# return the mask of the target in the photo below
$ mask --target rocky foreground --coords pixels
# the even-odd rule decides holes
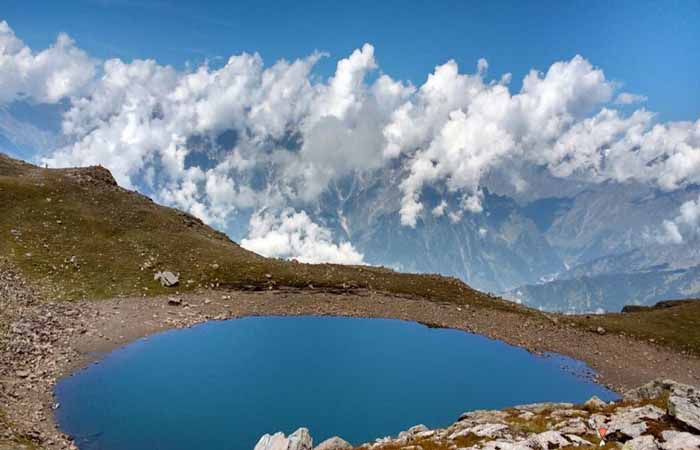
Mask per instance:
[[[301,427],[287,438],[281,433],[263,436],[253,450],[350,450],[354,448],[366,450],[456,450],[460,449],[487,450],[538,450],[583,448],[595,448],[633,450],[700,450],[700,391],[691,386],[666,380],[652,382],[628,392],[621,401],[606,403],[595,396],[581,406],[567,403],[544,403],[518,406],[501,410],[468,412],[459,417],[458,421],[444,429],[429,429],[423,425],[417,425],[395,437],[388,437],[355,447],[338,437],[331,438],[315,447],[307,429]]]

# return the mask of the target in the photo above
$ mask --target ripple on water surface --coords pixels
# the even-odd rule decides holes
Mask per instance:
[[[59,382],[55,392],[61,407],[55,412],[61,429],[75,437],[80,449],[123,450],[252,449],[258,438],[266,432],[283,431],[287,433],[306,425],[318,442],[335,434],[357,444],[398,432],[420,422],[432,427],[447,426],[466,410],[500,408],[511,405],[545,401],[584,401],[593,395],[612,400],[615,394],[579,376],[587,366],[567,358],[551,355],[541,357],[497,341],[457,330],[429,328],[416,323],[396,320],[325,317],[254,317],[201,324],[192,328],[163,332],[109,353],[99,362]]]

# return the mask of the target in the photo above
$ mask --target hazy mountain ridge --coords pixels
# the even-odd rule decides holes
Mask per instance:
[[[558,280],[536,285],[525,285],[505,293],[505,297],[528,305],[546,310],[555,310],[573,313],[581,313],[601,311],[620,311],[624,305],[651,305],[659,301],[672,298],[692,298],[700,296],[700,265],[688,269],[666,270],[655,270],[643,272],[602,274],[595,276],[582,276],[577,278]]]
[[[655,233],[664,217],[672,216],[681,204],[697,195],[697,188],[668,193],[638,185],[605,184],[584,186],[571,197],[551,197],[525,201],[485,191],[484,210],[481,214],[465,213],[457,220],[452,220],[447,212],[456,211],[459,199],[446,193],[425,192],[426,209],[415,228],[402,226],[399,221],[400,193],[392,175],[384,171],[368,176],[349,177],[346,182],[333,187],[321,198],[314,217],[364,252],[366,262],[387,265],[403,271],[437,272],[462,278],[469,284],[486,291],[503,292],[506,296],[533,306],[551,310],[587,312],[602,309],[616,311],[626,304],[650,304],[666,298],[687,298],[699,295],[694,275],[700,262],[700,246],[664,244],[658,242]],[[441,198],[447,198],[443,215],[437,218],[431,212]],[[539,180],[540,188],[546,188],[548,180]]]
[[[490,291],[499,291],[523,284],[536,282],[544,275],[565,269],[557,254],[532,220],[521,212],[516,202],[508,197],[485,193],[483,213],[477,214],[464,213],[459,219],[449,215],[459,210],[457,197],[444,192],[441,197],[428,191],[425,197],[430,206],[414,228],[401,225],[398,210],[400,206],[400,192],[391,173],[378,171],[370,176],[354,177],[343,184],[334,186],[319,201],[315,216],[339,236],[343,236],[362,252],[369,263],[387,265],[403,271],[420,272],[436,272],[461,278],[471,285]],[[442,214],[437,216],[430,211],[441,203],[437,198],[446,198]]]
[[[586,311],[599,308],[615,311],[622,304],[651,302],[664,298],[644,282],[636,289],[611,289],[622,298],[611,299],[599,291],[614,280],[647,279],[653,276],[665,281],[677,269],[687,270],[700,264],[700,246],[659,244],[654,238],[663,220],[676,216],[682,203],[698,196],[700,188],[694,187],[669,193],[639,184],[566,182],[537,167],[514,168],[521,178],[515,181],[507,171],[496,171],[484,177],[483,211],[479,213],[462,212],[460,196],[444,187],[431,186],[423,189],[422,196],[425,206],[414,228],[402,225],[399,214],[402,196],[400,181],[406,177],[405,165],[398,163],[373,171],[357,171],[333,183],[315,202],[286,205],[306,212],[318,223],[330,229],[335,239],[351,242],[369,264],[387,266],[406,272],[437,273],[458,277],[478,289],[512,295],[520,286],[525,293],[518,299],[528,304],[549,309]],[[65,105],[46,107],[19,103],[0,109],[0,147],[20,156],[39,147],[49,149],[60,143],[60,114]],[[212,141],[188,142],[192,149],[188,162],[197,165],[215,165],[219,148],[235,145],[237,139],[229,132]],[[239,209],[221,229],[235,239],[243,239],[248,231],[248,221],[254,209]],[[697,294],[691,277],[680,277],[668,291],[668,296],[682,298]],[[237,183],[255,187],[268,175],[262,170],[250,179],[236,179]],[[579,278],[578,284],[562,282]],[[144,193],[154,195],[145,185]]]

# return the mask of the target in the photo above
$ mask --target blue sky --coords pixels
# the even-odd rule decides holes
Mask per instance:
[[[695,120],[700,116],[700,6],[698,1],[643,2],[639,1],[595,2],[412,2],[402,1],[306,2],[214,1],[180,2],[119,0],[54,2],[5,0],[0,15],[31,48],[44,48],[54,41],[58,32],[65,31],[77,41],[77,45],[99,58],[154,58],[161,63],[182,67],[188,62],[197,64],[206,58],[215,65],[219,58],[242,52],[259,52],[269,65],[281,57],[288,59],[305,56],[316,50],[328,51],[332,55],[318,65],[317,74],[330,75],[337,60],[368,41],[375,46],[377,59],[383,71],[398,79],[409,79],[420,85],[433,67],[451,58],[456,60],[463,71],[473,71],[479,57],[489,60],[489,74],[495,78],[506,72],[513,72],[513,88],[518,88],[524,74],[531,68],[545,70],[554,62],[580,54],[605,71],[607,78],[623,82],[623,90],[648,96],[647,108],[658,113],[661,120]]]

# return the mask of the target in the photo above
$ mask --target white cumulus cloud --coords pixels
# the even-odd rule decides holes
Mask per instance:
[[[531,70],[524,78],[520,91],[512,92],[509,74],[488,80],[488,61],[480,59],[470,73],[462,73],[453,59],[437,66],[421,85],[393,78],[381,70],[372,45],[367,43],[337,61],[335,72],[328,79],[314,75],[314,65],[325,54],[317,53],[293,61],[281,60],[266,65],[260,55],[244,53],[230,57],[222,68],[206,65],[180,70],[149,60],[125,61],[114,58],[97,64],[64,34],[50,48],[36,52],[20,42],[6,22],[0,22],[0,104],[24,97],[41,103],[68,99],[69,108],[63,117],[63,140],[68,143],[47,155],[43,162],[55,166],[101,164],[109,168],[122,185],[148,191],[160,201],[180,207],[222,227],[241,210],[307,208],[337,179],[364,172],[398,167],[395,183],[401,192],[400,219],[405,226],[416,226],[424,214],[447,215],[453,220],[484,211],[482,182],[488,174],[501,170],[515,172],[506,177],[520,193],[531,185],[516,168],[544,168],[558,178],[590,182],[640,182],[668,191],[700,184],[700,120],[684,122],[659,122],[653,113],[643,108],[630,111],[615,104],[629,105],[644,100],[638,94],[616,93],[619,85],[582,56],[555,62],[543,71]],[[422,197],[427,186],[461,199],[449,212],[440,207],[424,208]]]
[[[264,211],[254,215],[250,222],[249,236],[241,241],[241,245],[247,249],[268,257],[274,257],[290,259],[296,259],[302,262],[313,263],[363,264],[363,255],[355,250],[349,242],[334,243],[332,239],[331,232],[326,228],[314,223],[304,211],[296,212],[291,209],[285,209],[278,216]]]
[[[623,92],[618,94],[614,102],[619,105],[628,105],[646,102],[648,97],[641,95],[627,92]]]
[[[679,244],[683,243],[685,239],[700,235],[700,197],[696,200],[690,200],[681,204],[679,215],[671,220],[664,220],[662,226],[662,231],[658,238],[661,243],[668,243]]]
[[[42,103],[55,103],[63,98],[82,93],[95,76],[95,62],[83,51],[76,47],[72,39],[67,34],[60,34],[52,46],[36,54],[17,37],[6,21],[0,21],[0,105],[21,99]]]

